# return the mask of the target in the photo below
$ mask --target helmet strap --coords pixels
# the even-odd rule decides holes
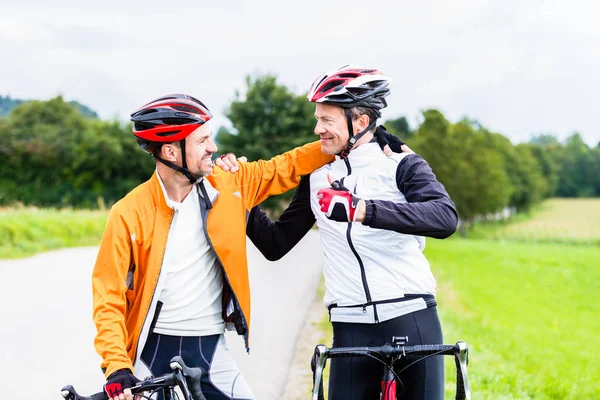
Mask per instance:
[[[358,134],[354,135],[353,131],[353,127],[351,113],[349,109],[346,108],[344,109],[347,121],[349,132],[349,140],[346,148],[339,153],[340,157],[346,159],[357,141],[361,139],[365,134],[374,128],[376,124],[376,120],[372,121],[365,129]]]
[[[186,158],[185,143],[185,138],[180,141],[180,145],[182,156],[182,168],[177,165],[160,157],[155,155],[154,157],[159,161],[165,165],[181,173],[188,179],[191,184],[196,184],[197,180],[187,168]]]

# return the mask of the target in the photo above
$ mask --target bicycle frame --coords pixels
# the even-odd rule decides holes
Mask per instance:
[[[442,355],[454,355],[457,372],[456,400],[471,400],[470,389],[467,373],[468,355],[468,347],[465,342],[460,341],[453,345],[417,345],[413,346],[397,345],[393,346],[388,344],[380,347],[346,347],[328,348],[322,344],[316,346],[313,358],[316,362],[314,373],[313,400],[323,400],[323,394],[322,376],[327,358],[365,356],[375,356],[387,365],[384,369],[384,379],[382,379],[382,393],[386,396],[381,399],[395,400],[396,377],[392,370],[391,360],[395,357],[401,357],[409,354],[425,356]],[[393,393],[393,399],[389,399],[389,395]]]

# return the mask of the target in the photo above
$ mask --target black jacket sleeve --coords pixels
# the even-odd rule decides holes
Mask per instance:
[[[275,261],[281,258],[285,255],[302,239],[315,223],[315,218],[312,212],[310,204],[310,176],[303,176],[301,181],[288,208],[287,208],[276,222],[272,221],[259,206],[254,207],[251,211],[248,218],[246,231],[247,235],[263,255],[270,261]]]
[[[440,238],[445,238],[451,235],[456,231],[458,216],[455,206],[444,187],[436,178],[427,162],[421,157],[414,153],[403,158],[397,167],[396,180],[398,188],[405,196],[407,203],[396,203],[391,201],[371,200],[366,200],[366,216],[363,224],[375,228],[391,230],[401,233]]]

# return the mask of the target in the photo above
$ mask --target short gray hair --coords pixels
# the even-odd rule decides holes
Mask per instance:
[[[362,115],[366,115],[369,119],[369,124],[377,120],[379,116],[379,114],[375,109],[368,107],[354,107],[350,109],[351,116],[353,120],[357,119],[358,118]]]

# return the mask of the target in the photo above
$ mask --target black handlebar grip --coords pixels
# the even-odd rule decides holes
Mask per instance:
[[[90,398],[90,400],[107,400],[109,399],[107,394],[103,391],[92,395]],[[84,400],[83,398],[82,400]]]
[[[407,353],[416,353],[424,355],[428,355],[437,354],[453,355],[455,350],[455,346],[445,345],[416,345],[411,348],[407,347]]]

